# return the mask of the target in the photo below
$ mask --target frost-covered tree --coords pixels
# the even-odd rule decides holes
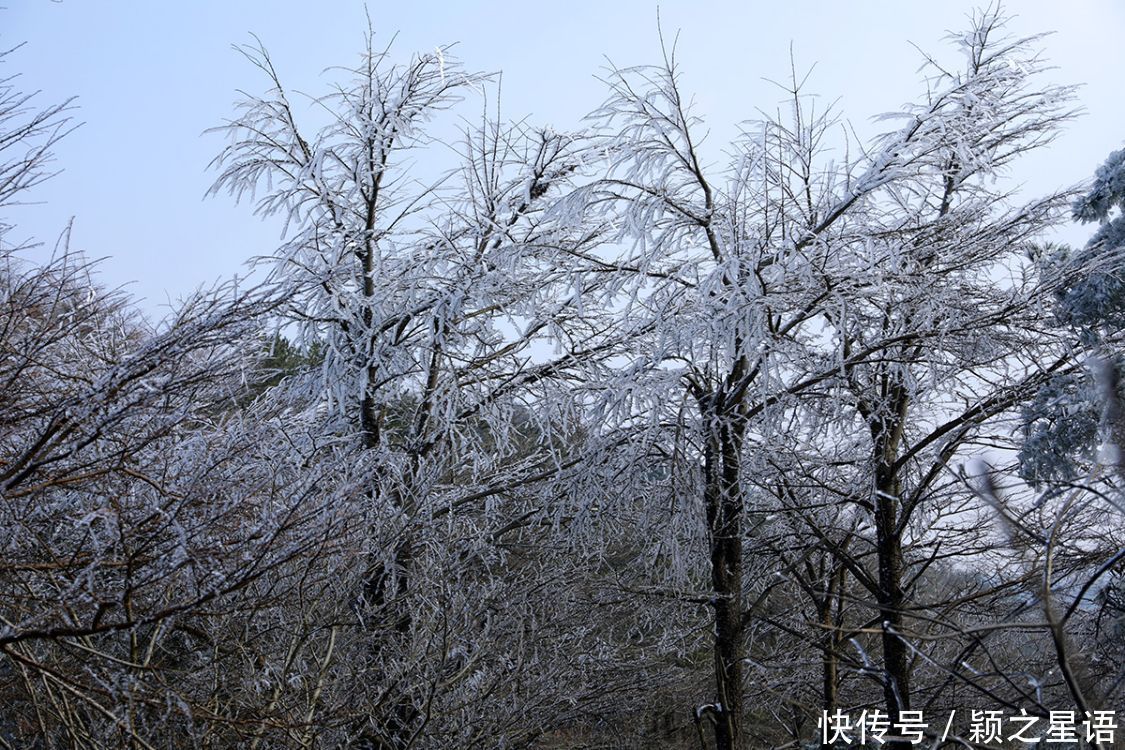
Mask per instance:
[[[1083,330],[1086,339],[1115,335],[1125,323],[1125,288],[1120,277],[1121,249],[1125,244],[1125,172],[1125,150],[1113,152],[1096,171],[1094,180],[1088,191],[1073,203],[1073,218],[1084,223],[1097,223],[1098,227],[1082,251],[1067,259],[1070,264],[1068,282],[1059,292],[1059,314],[1063,322]]]
[[[1039,552],[1034,569],[1040,576],[1041,608],[1050,632],[1055,660],[1076,706],[1083,710],[1113,705],[1120,695],[1122,675],[1117,667],[1121,647],[1118,596],[1123,553],[1120,448],[1125,442],[1125,428],[1121,412],[1122,245],[1122,207],[1125,203],[1125,183],[1122,176],[1125,152],[1114,152],[1097,171],[1091,185],[1071,204],[1073,219],[1099,225],[1083,249],[1049,246],[1040,250],[1038,262],[1062,279],[1054,300],[1055,315],[1083,366],[1068,374],[1050,379],[1023,408],[1024,440],[1020,452],[1020,475],[1036,488],[1037,525],[1045,531],[1030,536]],[[1004,511],[1013,537],[1032,527],[1025,519],[1032,514],[989,483],[985,489],[996,506]]]
[[[846,503],[872,552],[870,566],[841,551],[834,533],[812,529],[865,591],[882,654],[865,673],[879,684],[891,721],[911,705],[912,642],[909,615],[918,572],[947,545],[957,546],[965,521],[946,491],[956,480],[946,469],[952,457],[992,439],[992,424],[1070,360],[1045,331],[1042,300],[1048,292],[1017,260],[1019,250],[1056,219],[1065,197],[1053,196],[1018,206],[992,180],[1014,159],[1049,142],[1067,116],[1070,90],[1040,83],[1036,39],[1003,39],[999,14],[987,11],[954,40],[963,60],[956,69],[929,58],[925,97],[889,118],[902,124],[869,144],[833,154],[826,150],[836,122],[832,112],[817,112],[794,80],[787,117],[747,124],[725,167],[714,167],[701,147],[701,123],[681,90],[673,51],[658,67],[612,69],[607,77],[612,96],[595,115],[607,166],[605,176],[579,194],[587,209],[619,227],[627,250],[606,265],[623,277],[611,302],[640,334],[627,352],[632,365],[604,387],[622,428],[628,424],[671,457],[679,488],[699,487],[684,499],[704,533],[713,623],[714,693],[696,713],[713,725],[716,748],[744,747],[746,637],[757,599],[770,579],[748,568],[747,553],[769,529],[754,519],[768,507],[773,475],[794,477],[793,442],[822,446],[820,480],[830,491],[816,502]]]
[[[1077,221],[1099,225],[1084,247],[1077,251],[1065,246],[1040,247],[1037,258],[1047,271],[1063,279],[1056,293],[1055,310],[1059,324],[1070,330],[1079,356],[1120,364],[1120,335],[1125,318],[1125,288],[1121,276],[1125,223],[1122,212],[1125,201],[1125,150],[1114,152],[1097,170],[1091,187],[1072,203],[1072,216]],[[1103,399],[1089,369],[1051,380],[1025,408],[1025,441],[1021,451],[1021,474],[1031,482],[1063,482],[1079,478],[1092,464],[1100,438],[1106,436],[1100,428]]]
[[[399,61],[373,39],[323,96],[296,103],[262,46],[242,50],[266,80],[225,126],[215,187],[286,223],[280,247],[255,263],[267,281],[250,291],[229,283],[192,296],[162,323],[150,324],[123,295],[101,289],[75,252],[35,266],[0,245],[0,666],[0,747],[264,748],[707,747],[725,750],[815,743],[820,711],[881,709],[891,723],[910,710],[1098,708],[1119,694],[1120,534],[1103,510],[1119,503],[1115,477],[1060,487],[1080,475],[1039,471],[1040,495],[956,470],[972,455],[1044,455],[1048,448],[1078,467],[1075,447],[1124,435],[1113,368],[1084,380],[1078,353],[1117,346],[1116,260],[1122,160],[1115,155],[1076,211],[1105,223],[1086,251],[1061,256],[1038,244],[1072,196],[1019,201],[1001,179],[1012,161],[1049,143],[1069,114],[1070,89],[1043,84],[1036,38],[1006,39],[999,10],[985,11],[952,40],[957,64],[925,58],[922,96],[889,116],[887,132],[859,143],[832,108],[820,109],[794,72],[778,115],[747,123],[721,155],[703,142],[704,122],[684,93],[673,48],[658,66],[608,70],[609,95],[581,133],[560,133],[491,115],[492,78],[464,70],[446,47]],[[27,99],[0,87],[0,206],[39,179],[66,112],[26,113]],[[1073,412],[1087,388],[1109,409]]]
[[[0,605],[5,737],[20,747],[229,747],[270,726],[303,727],[324,697],[311,671],[301,683],[286,683],[295,663],[314,661],[331,648],[332,594],[340,566],[339,545],[357,523],[346,502],[362,467],[343,475],[315,444],[310,447],[297,420],[263,404],[244,408],[244,374],[253,370],[244,353],[259,333],[262,299],[201,295],[161,328],[153,331],[118,296],[102,293],[72,256],[43,267],[25,267],[8,257],[0,274],[0,304],[6,321],[0,332],[0,376],[5,384],[0,432],[0,512],[4,520]],[[329,613],[296,604],[308,597]]]
[[[317,456],[293,449],[302,443],[297,424],[260,404],[247,416],[246,378],[257,366],[256,343],[277,300],[264,289],[238,290],[232,283],[193,295],[159,325],[148,322],[125,295],[103,289],[80,254],[70,250],[68,229],[51,259],[35,264],[21,257],[23,249],[0,243],[0,701],[0,743],[7,747],[230,747],[243,727],[262,728],[270,721],[303,728],[321,692],[314,680],[273,693],[247,691],[247,671],[259,682],[279,650],[246,636],[257,631],[293,643],[292,657],[306,659],[306,648],[321,652],[326,634],[282,611],[292,601],[335,580],[317,563],[347,528],[347,474],[319,472]],[[8,77],[0,87],[0,207],[16,202],[49,173],[50,149],[66,131],[65,105],[36,110]]]
[[[0,210],[8,207],[41,182],[51,176],[52,149],[74,126],[69,116],[73,99],[40,107],[35,104],[35,94],[22,91],[17,85],[18,74],[9,74],[0,71]],[[19,49],[19,45],[0,52],[0,66],[9,63],[9,57]],[[0,240],[10,225],[0,223]]]
[[[584,438],[570,394],[579,376],[616,351],[597,308],[582,306],[587,294],[604,283],[586,271],[581,256],[598,236],[596,229],[560,221],[544,210],[581,170],[583,155],[569,135],[485,118],[480,126],[441,132],[441,116],[487,85],[487,76],[466,72],[446,49],[420,54],[399,65],[367,35],[367,49],[330,94],[316,100],[311,116],[326,123],[308,132],[264,49],[245,50],[267,77],[268,92],[244,100],[239,116],[221,129],[231,141],[217,159],[216,189],[255,198],[257,213],[285,217],[286,239],[272,257],[260,259],[287,298],[284,314],[302,342],[321,342],[322,363],[305,378],[305,408],[318,415],[321,431],[352,451],[353,460],[373,466],[374,477],[360,506],[368,520],[367,538],[356,543],[367,563],[356,585],[354,614],[369,643],[367,674],[356,694],[361,709],[351,727],[358,747],[405,747],[413,743],[471,746],[482,731],[512,743],[540,733],[560,706],[578,706],[589,689],[554,671],[568,661],[558,634],[550,635],[546,615],[565,595],[549,593],[566,581],[576,546],[549,563],[547,532],[569,522],[556,498],[574,493],[559,479],[578,467]],[[520,720],[515,726],[491,725],[480,717],[506,718],[539,701],[550,707],[544,717]],[[513,668],[537,673],[534,689],[501,675]],[[572,649],[599,651],[576,634]],[[457,726],[462,710],[475,718],[475,726]]]

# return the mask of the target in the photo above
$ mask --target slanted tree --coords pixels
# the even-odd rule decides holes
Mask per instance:
[[[124,294],[100,287],[91,264],[69,247],[69,228],[48,261],[33,264],[0,236],[0,704],[0,742],[18,747],[230,747],[243,728],[262,729],[271,722],[306,727],[322,692],[311,682],[261,702],[246,691],[244,663],[261,668],[276,661],[274,652],[246,639],[238,650],[228,645],[268,620],[289,622],[295,657],[322,646],[323,638],[305,627],[312,618],[286,620],[282,606],[333,579],[315,566],[325,548],[346,534],[347,475],[320,473],[315,455],[300,455],[294,422],[258,406],[251,419],[238,405],[245,397],[247,375],[259,365],[255,344],[278,300],[265,290],[224,285],[189,296],[165,321],[152,325]],[[0,208],[18,201],[50,172],[51,149],[67,131],[66,104],[36,110],[9,78],[0,83]]]

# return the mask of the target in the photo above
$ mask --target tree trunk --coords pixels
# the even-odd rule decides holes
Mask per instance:
[[[363,617],[375,616],[367,625],[374,628],[371,643],[372,656],[379,658],[391,643],[402,644],[409,638],[412,621],[411,612],[405,603],[414,548],[407,532],[395,545],[393,559],[390,563],[372,562],[365,574],[362,586]],[[411,695],[407,693],[393,699],[383,722],[382,732],[375,732],[368,726],[362,731],[357,746],[361,750],[400,750],[409,746],[420,716]],[[366,388],[360,404],[360,423],[363,445],[368,451],[377,448],[381,441],[382,416],[371,388]],[[390,499],[395,508],[405,510],[401,497],[396,491]],[[384,491],[378,478],[370,490],[373,499]],[[368,383],[373,382],[377,374],[375,366],[367,366]],[[369,311],[365,310],[365,322],[370,320]]]
[[[834,626],[832,591],[827,591],[823,607],[820,613],[821,626],[826,630],[825,639],[826,643],[822,655],[822,705],[823,715],[832,715],[837,707],[838,700],[837,691],[838,681],[837,636]]]
[[[715,617],[715,633],[714,648],[716,689],[715,750],[741,750],[743,741],[742,722],[742,659],[744,627],[742,617],[742,502],[739,465],[742,443],[742,428],[731,425],[731,420],[715,417],[711,421],[705,454],[706,487],[705,494],[711,556],[711,571]]]
[[[879,610],[884,667],[883,683],[885,700],[892,730],[900,718],[901,712],[910,708],[909,655],[907,647],[902,638],[904,594],[902,588],[903,561],[901,531],[898,527],[901,498],[901,485],[893,467],[901,430],[901,420],[890,425],[883,423],[873,428],[876,459],[873,506],[875,510],[875,518],[878,570],[878,586],[877,601]],[[908,750],[911,746],[908,741],[894,740],[887,743],[887,750]],[[904,399],[897,410],[901,414],[905,409]]]

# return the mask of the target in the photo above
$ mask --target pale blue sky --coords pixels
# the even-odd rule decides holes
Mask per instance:
[[[269,252],[279,235],[226,197],[203,199],[214,176],[206,167],[223,143],[219,136],[201,134],[231,115],[238,88],[261,91],[263,80],[230,46],[260,36],[292,89],[321,92],[324,67],[354,62],[362,43],[364,4],[357,0],[195,0],[191,2],[106,0],[0,0],[0,46],[28,43],[4,63],[3,74],[21,72],[23,89],[42,89],[42,102],[78,95],[76,118],[86,123],[56,149],[61,174],[31,196],[42,204],[12,210],[19,239],[31,236],[51,244],[71,215],[76,218],[73,244],[92,257],[109,256],[101,271],[104,284],[128,287],[150,311],[204,283],[236,273],[248,256]],[[787,76],[791,42],[800,66],[816,65],[809,87],[830,101],[838,98],[847,117],[861,130],[871,131],[870,117],[919,96],[919,56],[909,43],[945,55],[944,31],[963,27],[973,2],[754,0],[746,2],[662,2],[659,9],[666,34],[680,30],[679,54],[686,88],[694,93],[717,146],[737,122],[778,104],[778,91],[762,79]],[[658,61],[657,3],[650,0],[470,3],[369,0],[367,7],[377,30],[386,40],[397,31],[397,56],[453,42],[469,69],[503,71],[504,114],[565,128],[601,101],[604,92],[595,77],[607,56],[620,66]],[[1125,4],[1115,0],[1024,0],[1007,4],[1015,33],[1056,31],[1044,44],[1057,81],[1084,83],[1079,102],[1087,111],[1053,147],[1022,162],[1013,176],[1037,193],[1084,181],[1109,152],[1125,143],[1125,98],[1118,78],[1125,65]],[[1088,231],[1071,228],[1062,236],[1078,242]]]

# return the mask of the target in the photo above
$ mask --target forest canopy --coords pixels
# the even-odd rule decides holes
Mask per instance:
[[[154,323],[127,294],[104,288],[66,230],[50,260],[30,262],[6,213],[53,172],[52,151],[72,128],[71,101],[49,106],[0,79],[0,714],[0,748],[541,748],[992,747],[1034,736],[1108,750],[1125,684],[1125,532],[1122,354],[1125,150],[1110,154],[1088,185],[1030,198],[1009,181],[1010,167],[1053,142],[1076,114],[1075,89],[1048,80],[1041,36],[1011,36],[1001,9],[989,7],[923,61],[918,94],[864,140],[794,72],[778,115],[748,120],[716,160],[671,40],[656,64],[604,70],[604,100],[573,130],[561,131],[498,111],[498,78],[463,65],[451,47],[409,54],[367,35],[358,63],[335,71],[309,115],[262,44],[243,48],[249,81],[230,119],[217,125],[212,194],[286,226],[279,245],[250,262],[256,274],[199,290]],[[1052,232],[1071,219],[1093,225],[1085,247],[1058,245]],[[996,716],[1032,717],[1039,725],[1024,735]]]

